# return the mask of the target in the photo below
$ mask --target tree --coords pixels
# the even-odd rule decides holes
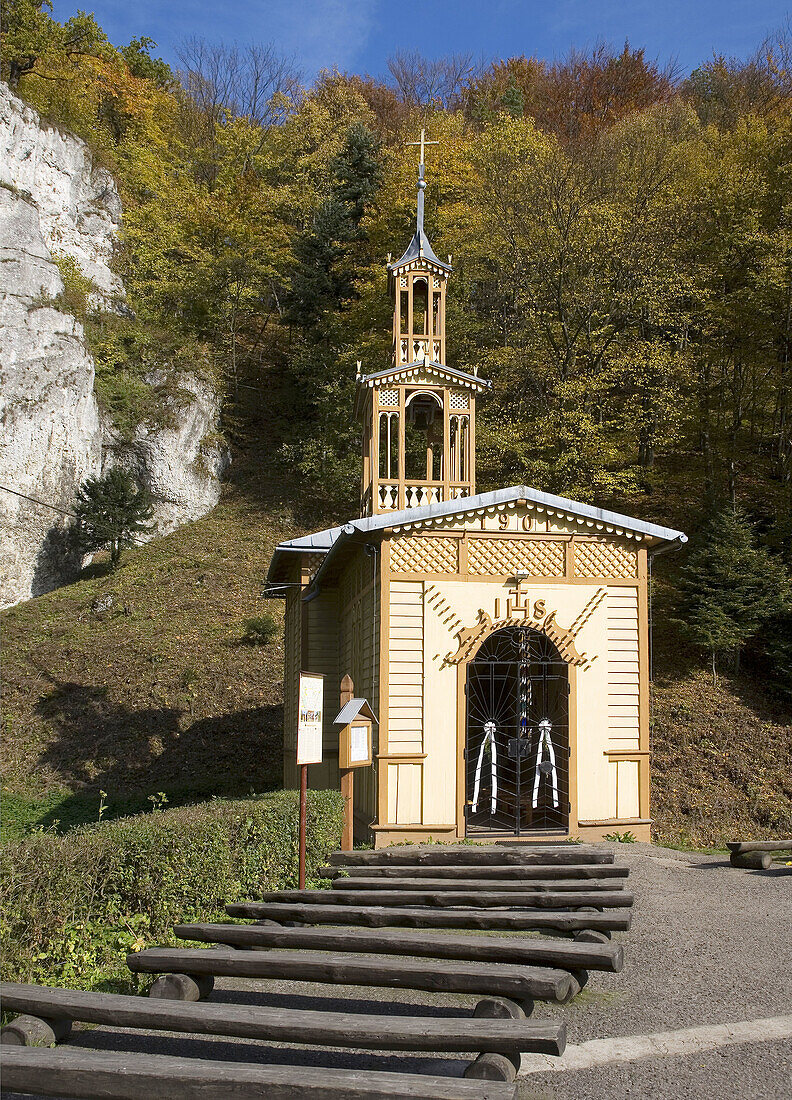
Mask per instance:
[[[454,54],[432,60],[415,51],[398,51],[395,55],[388,59],[387,65],[396,87],[403,101],[411,107],[425,106],[448,107],[455,105],[467,83],[478,75],[477,67],[474,63],[472,54]]]
[[[128,472],[116,467],[102,477],[88,478],[78,490],[75,506],[78,544],[83,553],[89,553],[109,547],[113,568],[118,563],[122,549],[138,540],[136,536],[147,533],[153,528],[148,522],[153,514],[152,499],[147,489],[139,486]]]
[[[739,667],[740,654],[747,641],[775,616],[789,610],[792,599],[792,584],[781,561],[756,542],[751,524],[741,510],[729,508],[714,513],[682,571],[682,591],[686,616],[680,623],[694,642],[710,651],[714,680],[716,676],[716,659],[719,654],[730,658],[735,672]]]
[[[47,14],[52,10],[52,0],[0,0],[0,25],[2,29],[2,62],[0,76],[7,81],[12,91],[16,90],[22,77],[35,71],[39,75],[37,67],[42,56],[49,54],[59,55],[71,61],[88,54],[112,52],[106,37],[92,15],[80,11],[61,26]]]

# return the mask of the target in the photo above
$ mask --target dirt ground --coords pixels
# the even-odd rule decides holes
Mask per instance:
[[[596,1067],[541,1071],[541,1060],[525,1058],[520,1090],[521,1100],[607,1100],[628,1097],[656,1100],[741,1098],[747,1100],[788,1100],[792,1089],[792,868],[776,867],[764,873],[732,869],[725,858],[676,851],[647,844],[618,845],[617,860],[631,866],[630,884],[636,898],[632,931],[615,935],[626,947],[626,966],[620,975],[592,974],[587,988],[567,1007],[536,1005],[535,1019],[564,1017],[568,1028],[568,1052],[585,1061],[587,1048],[578,1048],[592,1040],[611,1040]],[[223,1058],[235,1061],[261,1061],[460,1075],[467,1059],[292,1047],[240,1040],[193,1038],[97,1028],[76,1032],[71,1045]],[[437,1016],[467,1015],[475,999],[398,990],[322,986],[311,983],[219,980],[212,1000],[350,1011]],[[769,1024],[754,1024],[749,1038],[720,1045],[725,1025],[734,1025],[780,1017],[784,1038],[761,1042]],[[664,1032],[661,1056],[644,1057],[630,1037],[650,1036]],[[695,1034],[694,1050],[684,1040]]]

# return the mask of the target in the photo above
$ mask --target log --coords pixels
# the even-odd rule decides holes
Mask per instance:
[[[560,892],[544,893],[521,889],[488,892],[482,889],[471,891],[435,891],[387,889],[359,891],[338,889],[324,890],[295,890],[265,891],[260,896],[260,901],[285,902],[312,902],[343,905],[368,904],[382,906],[425,906],[436,907],[451,906],[517,908],[569,909],[589,904],[605,908],[633,906],[633,895],[626,891],[577,892],[573,894]]]
[[[462,1078],[491,1081],[513,1082],[520,1067],[520,1056],[512,1057],[494,1053],[482,1053],[465,1068]]]
[[[181,939],[210,943],[227,943],[235,947],[266,948],[289,948],[411,956],[441,959],[463,959],[472,961],[554,966],[566,969],[591,969],[615,973],[623,970],[624,952],[621,945],[608,943],[596,946],[528,937],[459,936],[427,933],[417,937],[413,934],[390,930],[308,927],[289,929],[265,928],[236,924],[187,924],[174,926],[175,935]]]
[[[225,905],[225,909],[230,916],[254,919],[269,914],[276,920],[293,919],[308,925],[347,925],[351,926],[471,929],[488,931],[505,930],[517,931],[548,930],[568,933],[587,928],[602,930],[627,931],[631,926],[632,916],[629,910],[612,910],[607,913],[589,914],[558,910],[517,909],[513,910],[472,909],[431,909],[415,907],[346,906],[309,903],[244,902]]]
[[[209,975],[178,973],[167,973],[158,977],[152,985],[148,994],[150,998],[158,999],[194,1002],[208,999],[214,989],[214,978]]]
[[[772,863],[772,856],[770,852],[755,851],[742,854],[738,854],[732,853],[730,857],[730,863],[733,867],[745,869],[768,869]]]
[[[597,931],[591,928],[587,928],[573,933],[573,938],[576,944],[597,944],[604,945],[609,944],[611,936],[610,932]]]
[[[781,840],[777,841],[759,841],[737,842],[728,842],[727,847],[734,854],[740,855],[752,852],[792,851],[792,840]]]
[[[69,1038],[71,1030],[71,1020],[58,1016],[43,1016],[28,1014],[21,1014],[4,1027],[0,1033],[0,1043],[4,1046],[17,1046],[50,1047]],[[3,1002],[3,1011],[20,1011],[12,1005]]]
[[[389,878],[384,881],[377,878],[359,877],[354,873],[351,877],[337,878],[332,881],[332,889],[351,891],[365,890],[460,891],[526,891],[540,893],[553,893],[577,895],[584,892],[623,890],[624,886],[621,881],[611,882],[596,880],[571,881],[543,880],[479,880],[409,877]],[[575,904],[577,898],[569,898],[570,904]]]
[[[514,864],[485,866],[467,865],[450,865],[410,866],[385,864],[354,866],[345,865],[321,867],[317,877],[328,879],[352,876],[358,878],[445,878],[472,879],[567,880],[613,878],[625,878],[629,876],[629,868],[623,865],[607,864],[536,865],[530,866]]]
[[[316,1067],[251,1064],[133,1053],[61,1048],[56,1050],[8,1047],[3,1057],[3,1085],[6,1090],[55,1097],[112,1098],[116,1100],[140,1100],[141,1096],[166,1097],[170,1100],[216,1100],[220,1097],[231,1097],[235,1100],[516,1100],[517,1090],[514,1084],[421,1075],[373,1072],[369,1070],[338,1070]]]
[[[593,847],[573,846],[538,847],[528,846],[524,848],[435,845],[423,847],[410,845],[374,850],[338,851],[329,855],[329,861],[332,866],[421,865],[431,866],[450,865],[479,866],[520,865],[527,866],[597,864],[611,864],[615,862],[614,852]]]
[[[557,1055],[563,1053],[567,1039],[564,1022],[531,1022],[519,1016],[474,1014],[474,1018],[412,1017],[272,1008],[247,1005],[153,1001],[141,997],[88,992],[11,983],[0,983],[0,992],[5,1010],[44,1013],[68,1020],[115,1027],[217,1035],[309,1045],[433,1052],[471,1052],[488,1051],[504,1053],[519,1051]]]
[[[508,999],[500,998],[484,998],[477,1003],[473,1012],[473,1017],[477,1019],[524,1019],[528,1014],[525,1005]],[[533,1005],[530,1010],[533,1011]]]
[[[196,949],[166,948],[147,949],[127,956],[127,964],[134,973],[192,973],[251,978],[270,978],[386,988],[403,988],[452,993],[495,994],[519,999],[526,998],[563,1002],[568,995],[571,975],[565,970],[498,963],[434,960],[429,967],[424,960],[414,958],[378,959],[337,953],[276,951],[233,952]]]

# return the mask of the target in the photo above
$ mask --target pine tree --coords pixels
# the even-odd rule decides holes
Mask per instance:
[[[522,118],[524,115],[524,99],[523,92],[512,77],[506,90],[500,100],[500,108],[506,112],[514,118]]]
[[[151,531],[151,525],[147,522],[153,514],[152,499],[147,489],[138,486],[130,474],[117,467],[110,470],[105,476],[86,480],[78,491],[74,510],[77,518],[77,537],[80,550],[85,554],[109,547],[113,568],[118,563],[122,548],[136,542],[136,536]]]
[[[287,311],[288,320],[301,327],[310,339],[319,343],[327,337],[327,326],[322,319],[344,308],[344,304],[354,295],[355,270],[352,261],[355,245],[366,241],[366,235],[361,228],[361,220],[381,181],[380,141],[360,122],[348,128],[343,148],[330,164],[331,192],[316,211],[311,230],[296,240],[294,247],[297,264],[292,275]]]
[[[363,123],[357,122],[348,129],[344,146],[337,157],[331,163],[330,168],[333,180],[333,197],[345,206],[357,235],[367,205],[371,203],[382,181],[381,142]]]
[[[686,616],[682,624],[693,641],[710,652],[714,679],[718,655],[729,658],[736,672],[739,667],[740,654],[746,642],[766,623],[789,608],[792,597],[792,586],[782,563],[763,546],[757,545],[750,522],[741,511],[730,507],[714,514],[702,533],[698,546],[691,552],[682,574],[682,588]]]

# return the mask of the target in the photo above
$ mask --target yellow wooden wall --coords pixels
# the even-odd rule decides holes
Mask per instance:
[[[380,606],[379,557],[367,555],[361,550],[342,573],[338,588],[338,611],[336,617],[336,636],[339,655],[338,666],[339,679],[348,673],[353,679],[355,696],[367,698],[377,718],[379,706],[379,638]],[[374,767],[354,769],[354,806],[356,818],[361,824],[367,825],[374,821],[376,814]],[[329,785],[338,785],[340,778],[337,771],[338,731],[336,726],[332,747],[336,764],[335,783]],[[375,748],[377,741],[377,728],[375,727]]]

